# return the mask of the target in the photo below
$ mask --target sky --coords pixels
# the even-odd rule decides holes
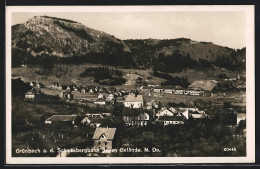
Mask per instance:
[[[245,14],[244,12],[236,11],[228,12],[224,11],[210,12],[190,11],[188,12],[72,12],[68,13],[64,12],[32,12],[12,13],[12,25],[24,23],[34,16],[40,16],[44,15],[63,18],[73,20],[82,23],[88,27],[108,33],[120,39],[146,39],[150,38],[155,39],[164,39],[187,38],[197,41],[201,41],[212,42],[217,45],[226,46],[231,48],[240,49],[246,46],[246,39],[245,35],[246,29]]]

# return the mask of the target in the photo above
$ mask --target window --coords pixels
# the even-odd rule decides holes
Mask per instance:
[[[106,145],[109,143],[106,141],[105,144]]]
[[[98,145],[101,145],[101,143],[102,142],[98,141]]]

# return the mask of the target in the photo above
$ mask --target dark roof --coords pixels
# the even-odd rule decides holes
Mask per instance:
[[[184,121],[185,117],[183,116],[160,116],[158,120],[169,121]]]
[[[99,139],[102,134],[103,134],[105,135],[107,139],[113,139],[116,131],[116,128],[96,128],[95,132],[93,136],[93,139]]]
[[[53,116],[47,119],[46,121],[74,121],[76,119],[77,115],[53,115]]]

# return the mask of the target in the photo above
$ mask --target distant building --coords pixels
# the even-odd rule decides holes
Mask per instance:
[[[147,126],[150,120],[150,118],[149,114],[144,112],[145,113],[140,113],[139,115],[135,116],[123,116],[123,119],[126,125],[131,126]]]
[[[51,83],[51,88],[56,89],[58,89],[59,85],[60,84],[56,82],[52,82],[54,83]]]
[[[112,149],[113,141],[115,136],[116,130],[116,128],[96,128],[95,133],[94,131],[93,139],[94,143],[93,148],[98,149],[100,149],[102,151],[110,150]]]
[[[158,122],[163,124],[164,126],[171,125],[184,124],[185,118],[184,116],[161,116],[160,118],[159,116]]]
[[[36,86],[36,88],[44,88],[44,85],[41,83],[37,83]]]
[[[237,113],[237,124],[239,124],[241,120],[246,120],[246,113]]]
[[[163,92],[164,89],[161,87],[155,87],[153,90],[154,92],[159,93]]]
[[[30,85],[31,87],[35,87],[36,86],[36,82],[31,82]]]
[[[165,86],[164,89],[164,93],[173,94],[174,90],[173,87],[169,86]]]
[[[106,100],[101,98],[99,100],[98,98],[95,102],[94,100],[94,104],[103,105],[107,104],[106,103]]]
[[[167,109],[161,109],[158,113],[157,112],[155,116],[157,117],[166,116],[172,116],[175,114],[173,112]]]
[[[175,85],[174,94],[179,95],[185,94],[184,93],[184,89],[180,86],[177,85],[176,87]]]
[[[46,120],[45,121],[46,124],[55,124],[70,125],[75,125],[78,119],[77,120],[77,115],[54,115],[52,116]]]
[[[148,95],[151,91],[151,87],[148,87],[142,86],[139,91],[140,94],[143,94]]]
[[[62,91],[59,96],[61,97],[59,98],[65,99],[69,99],[67,100],[73,99],[73,96],[70,92],[66,91],[64,92]]]
[[[106,98],[106,100],[110,101],[114,100],[114,95],[113,94],[109,94]]]
[[[197,96],[204,95],[205,92],[202,88],[198,87],[190,87],[186,89],[185,92],[186,95]]]
[[[125,107],[136,108],[140,108],[142,107],[144,103],[143,97],[144,96],[140,95],[129,94],[128,96],[127,94],[126,100],[125,98],[124,105]]]

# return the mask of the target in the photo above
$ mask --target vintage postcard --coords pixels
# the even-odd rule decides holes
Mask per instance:
[[[255,76],[254,51],[254,5],[216,6],[192,5],[184,6],[156,6],[6,6],[6,155],[6,164],[164,164],[187,163],[255,163],[255,91],[254,80]]]

